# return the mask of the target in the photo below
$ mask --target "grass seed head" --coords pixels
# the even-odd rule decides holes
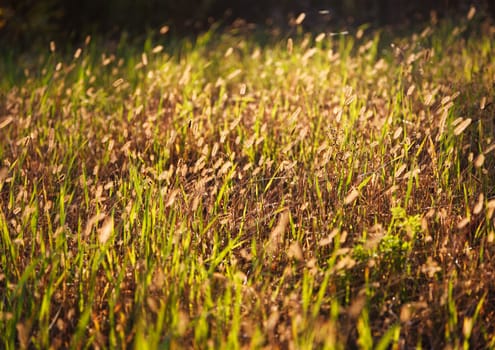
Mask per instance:
[[[306,18],[306,14],[303,12],[298,15],[298,16],[295,20],[295,24],[297,25],[301,25],[305,19]]]
[[[463,120],[455,127],[454,131],[454,135],[457,136],[464,132],[470,124],[471,124],[472,120],[471,118],[468,118]]]
[[[268,241],[266,242],[265,249],[269,256],[273,256],[278,254],[283,243],[285,238],[285,234],[287,227],[289,223],[289,210],[285,208],[280,214],[276,225],[274,229],[270,233]]]
[[[100,244],[104,244],[107,242],[111,235],[114,229],[114,222],[112,217],[107,217],[98,231],[98,240]]]

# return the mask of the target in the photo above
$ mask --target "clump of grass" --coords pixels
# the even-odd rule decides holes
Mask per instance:
[[[147,40],[142,50],[126,44],[125,37],[111,48],[96,39],[65,55],[53,43],[48,53],[20,56],[21,70],[14,67],[14,60],[3,60],[0,114],[0,229],[1,233],[0,326],[3,347],[142,347],[282,348],[409,347],[489,347],[495,345],[493,294],[494,215],[494,156],[493,83],[495,75],[493,25],[471,16],[466,21],[433,23],[417,34],[393,38],[392,47],[379,32],[334,36],[298,32],[292,37],[261,46],[253,36],[238,30],[205,33],[194,40]]]

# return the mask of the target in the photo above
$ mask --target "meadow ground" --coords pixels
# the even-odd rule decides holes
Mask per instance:
[[[1,348],[276,348],[298,349],[373,348],[495,348],[495,170],[495,26],[472,10],[467,17],[430,22],[414,33],[393,36],[385,30],[351,29],[347,35],[311,34],[296,26],[290,36],[262,34],[245,26],[210,31],[192,39],[173,39],[165,29],[137,45],[124,36],[117,43],[89,37],[79,48],[56,43],[24,53],[4,52],[0,64],[0,328]]]

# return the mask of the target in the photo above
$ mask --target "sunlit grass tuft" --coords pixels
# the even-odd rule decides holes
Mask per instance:
[[[481,347],[495,346],[493,286],[495,158],[493,84],[495,77],[493,24],[471,14],[469,19],[432,23],[418,33],[400,37],[359,28],[353,33],[315,35],[301,31],[302,14],[293,24],[298,28],[290,38],[264,38],[271,44],[260,44],[250,29],[212,30],[194,39],[148,38],[142,46],[132,45],[124,35],[118,43],[89,38],[78,48],[60,48],[61,43],[50,43],[43,54],[32,52],[2,60],[0,114],[0,211],[1,253],[0,288],[0,330],[3,348],[36,347],[262,348],[267,347],[296,348]]]

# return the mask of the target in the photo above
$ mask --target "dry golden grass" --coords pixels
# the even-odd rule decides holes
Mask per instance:
[[[429,25],[423,32],[402,38],[358,30],[352,35],[314,35],[300,32],[289,39],[272,39],[269,45],[260,45],[248,29],[205,33],[194,41],[146,40],[144,51],[128,47],[125,40],[107,52],[101,43],[88,41],[70,54],[60,54],[54,42],[48,55],[18,57],[22,71],[4,63],[0,110],[0,226],[1,235],[0,326],[3,347],[71,347],[315,348],[495,347],[494,226],[494,123],[493,86],[495,79],[494,25],[471,12],[468,19]],[[295,27],[305,20],[302,15],[295,19]]]

